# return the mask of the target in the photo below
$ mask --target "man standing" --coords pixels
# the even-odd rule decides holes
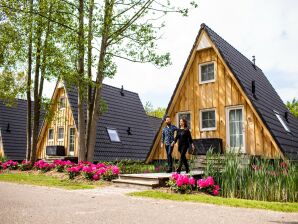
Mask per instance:
[[[162,137],[161,148],[163,148],[164,143],[167,155],[168,168],[167,173],[173,172],[172,171],[173,167],[173,163],[172,154],[174,146],[171,146],[171,144],[174,140],[174,132],[178,130],[177,127],[171,124],[171,118],[168,116],[166,116],[166,121],[165,119],[166,126],[163,130],[162,133]]]

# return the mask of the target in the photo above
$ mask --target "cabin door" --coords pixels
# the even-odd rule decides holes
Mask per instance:
[[[229,148],[232,151],[245,153],[245,139],[244,118],[244,108],[240,106],[241,107],[233,107],[227,108],[227,123],[226,121],[227,127],[227,144]]]
[[[75,142],[75,129],[74,127],[70,127],[69,130],[69,140],[68,153],[70,156],[74,156]]]

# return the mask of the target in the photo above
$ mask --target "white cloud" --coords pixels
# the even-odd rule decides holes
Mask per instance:
[[[298,98],[298,67],[297,58],[298,46],[297,42],[298,38],[298,1],[284,0],[283,1],[277,0],[268,1],[262,0],[228,0],[224,1],[216,0],[200,0],[198,9],[192,11],[189,17],[185,18],[170,14],[166,21],[167,26],[163,31],[163,39],[159,42],[160,50],[170,52],[172,59],[172,65],[166,68],[158,69],[151,65],[139,64],[130,63],[126,61],[119,61],[118,66],[118,73],[113,79],[105,80],[105,83],[120,87],[122,84],[127,89],[133,91],[138,92],[143,102],[147,101],[151,101],[154,106],[167,106],[173,91],[180,75],[196,36],[202,22],[206,24],[225,39],[237,49],[249,58],[254,54],[256,57],[256,63],[265,73],[284,101],[288,100],[294,97]],[[181,4],[181,0],[172,0]],[[289,83],[284,81],[289,79]]]

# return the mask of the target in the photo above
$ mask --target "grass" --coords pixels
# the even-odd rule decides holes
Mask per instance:
[[[102,186],[105,184],[101,181],[97,182],[92,182],[88,183],[82,182],[78,182],[70,180],[62,179],[57,177],[49,176],[43,174],[25,173],[1,173],[0,176],[0,181],[7,182],[11,182],[13,183],[24,184],[42,186],[61,188],[69,190],[89,189],[93,189],[97,187]]]
[[[290,203],[272,202],[260,201],[241,199],[230,198],[226,198],[210,196],[202,194],[183,194],[169,193],[160,191],[148,190],[150,191],[135,192],[127,194],[131,196],[144,197],[158,199],[163,199],[177,201],[191,202],[204,203],[234,207],[249,208],[262,209],[283,212],[298,212],[298,203]]]

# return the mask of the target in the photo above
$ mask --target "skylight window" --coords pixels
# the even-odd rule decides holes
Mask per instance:
[[[282,117],[279,113],[275,111],[275,114],[278,119],[282,125],[284,129],[288,132],[291,132],[289,128],[286,123]]]
[[[118,133],[116,129],[113,129],[107,128],[108,133],[111,141],[114,142],[120,142],[120,139]]]

